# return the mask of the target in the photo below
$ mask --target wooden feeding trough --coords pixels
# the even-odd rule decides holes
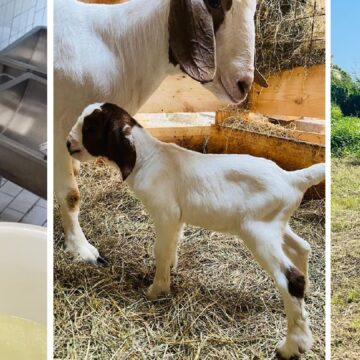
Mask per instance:
[[[269,78],[269,88],[264,90],[254,87],[251,93],[248,105],[249,111],[243,112],[236,108],[227,108],[199,84],[184,76],[173,76],[166,79],[157,91],[143,107],[137,117],[144,126],[157,138],[166,142],[171,142],[192,150],[209,153],[228,153],[249,154],[270,159],[286,170],[297,170],[325,160],[325,68],[322,64],[308,69],[300,68],[290,71],[286,71]],[[235,128],[226,126],[227,119],[240,116],[251,124],[259,120],[266,124],[275,125],[279,133],[255,131],[249,127]],[[325,187],[323,183],[308,192],[307,197],[314,198],[323,198],[325,193]]]

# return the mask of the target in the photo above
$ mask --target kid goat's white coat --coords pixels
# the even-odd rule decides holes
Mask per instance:
[[[304,295],[308,274],[308,264],[309,244],[293,232],[289,224],[290,217],[298,207],[306,190],[325,179],[325,164],[315,165],[303,170],[286,172],[271,161],[246,155],[213,155],[196,153],[171,144],[161,142],[154,138],[121,108],[111,104],[94,104],[85,109],[70,132],[67,143],[68,150],[75,159],[83,161],[99,156],[105,157],[119,168],[123,178],[144,204],[154,221],[156,232],[155,250],[156,270],[154,281],[148,290],[148,298],[153,299],[170,292],[170,267],[177,264],[177,247],[185,223],[237,235],[243,240],[255,258],[274,280],[282,296],[288,321],[288,334],[277,350],[283,358],[289,359],[309,349],[312,344],[312,336],[304,306]]]
[[[59,204],[64,226],[66,249],[78,259],[94,263],[101,262],[98,251],[88,242],[78,222],[80,196],[74,174],[77,164],[71,160],[64,145],[66,138],[78,115],[86,105],[99,100],[118,103],[132,114],[136,113],[169,73],[181,70],[200,82],[215,94],[229,103],[239,103],[245,99],[254,77],[254,51],[255,41],[254,14],[257,0],[132,0],[124,4],[110,5],[85,4],[75,0],[55,0],[54,58],[55,110],[54,138],[55,146],[55,191]],[[259,74],[255,71],[255,80],[265,85]]]

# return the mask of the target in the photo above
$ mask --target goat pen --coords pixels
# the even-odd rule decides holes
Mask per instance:
[[[179,263],[177,272],[172,274],[172,295],[155,302],[147,301],[145,291],[154,275],[154,264],[152,252],[154,233],[153,225],[143,206],[121,181],[118,172],[98,162],[82,165],[78,178],[82,200],[80,220],[87,238],[108,258],[109,266],[102,268],[69,261],[61,247],[63,238],[59,210],[55,207],[55,267],[54,290],[55,336],[54,359],[274,359],[274,349],[285,332],[286,326],[281,300],[272,282],[254,260],[240,240],[233,236],[216,233],[190,226],[186,227],[183,241],[179,247]],[[270,86],[267,90],[254,86],[246,105],[242,108],[225,106],[198,84],[182,75],[168,77],[135,118],[157,138],[197,151],[212,153],[246,153],[271,159],[287,170],[294,170],[325,161],[325,107],[324,0],[259,0],[256,20],[257,28],[257,67],[266,74]],[[307,193],[306,199],[291,221],[293,229],[310,242],[312,249],[310,260],[310,289],[306,301],[314,337],[314,348],[305,355],[304,359],[323,359],[325,343],[325,218],[324,183]]]

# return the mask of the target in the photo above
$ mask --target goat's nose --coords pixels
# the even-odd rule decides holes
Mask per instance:
[[[71,145],[71,141],[69,140],[66,141],[66,146],[68,150],[69,151],[70,151]]]
[[[244,97],[249,93],[253,80],[253,78],[251,77],[246,77],[238,81],[237,85],[241,93]]]

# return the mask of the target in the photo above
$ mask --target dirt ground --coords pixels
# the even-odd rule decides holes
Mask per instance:
[[[233,236],[216,233],[193,227],[186,227],[185,237],[179,249],[179,264],[177,273],[172,275],[172,295],[152,303],[147,300],[144,293],[154,275],[154,263],[152,253],[154,234],[152,223],[142,205],[121,182],[118,172],[107,167],[85,164],[82,168],[79,181],[82,198],[81,224],[87,237],[109,261],[109,266],[102,268],[74,262],[62,249],[63,236],[58,209],[55,210],[55,277],[54,281],[55,345],[55,359],[243,359],[273,359],[276,345],[285,334],[286,324],[282,303],[272,281],[254,261],[242,242]],[[311,287],[306,302],[315,338],[314,348],[303,359],[324,359],[325,256],[324,223],[324,201],[312,201],[302,205],[293,218],[292,225],[300,235],[309,240],[312,246],[310,270]]]
[[[332,165],[332,360],[346,359],[352,360],[359,359],[360,349],[360,230],[360,162],[350,159],[333,160]]]

